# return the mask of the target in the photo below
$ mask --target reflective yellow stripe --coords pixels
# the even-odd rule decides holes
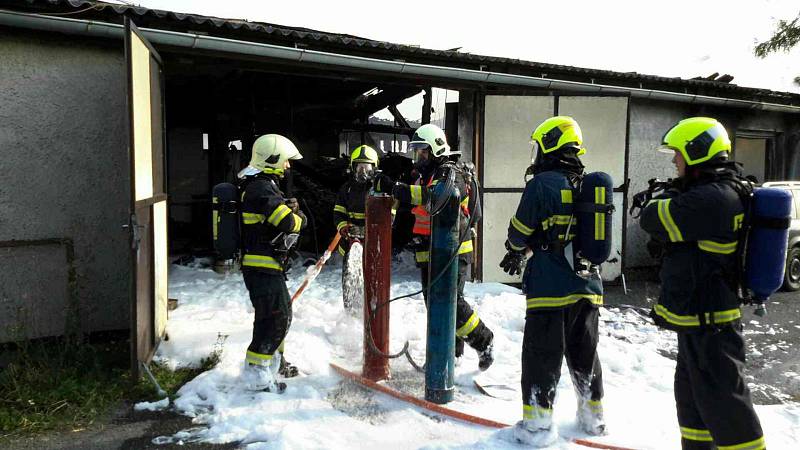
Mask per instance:
[[[595,240],[605,240],[605,213],[595,212]],[[595,203],[598,205],[605,205],[606,200],[606,196],[605,187],[600,186],[595,188]]]
[[[348,225],[348,222],[344,221],[342,221],[337,224],[337,231],[342,229],[344,227]]]
[[[509,240],[508,242],[511,248],[518,251],[524,250],[527,247],[523,246],[519,247],[515,245]]]
[[[212,229],[213,239],[215,242],[218,238],[218,229],[219,215],[217,210],[213,208],[212,213]],[[218,204],[219,200],[217,197],[213,197],[212,202],[214,204]]]
[[[278,352],[282,353],[281,354],[285,353],[285,341],[286,340],[282,341],[278,348]]]
[[[456,335],[463,338],[467,337],[477,326],[481,322],[476,312],[473,313],[466,322],[466,323],[456,330]]]
[[[683,240],[682,234],[674,221],[669,210],[669,204],[672,199],[665,199],[663,200],[658,200],[658,215],[661,222],[668,234],[671,242],[682,242]]]
[[[348,212],[346,208],[343,206],[338,204],[334,206],[334,212],[338,212],[340,213],[347,214]]]
[[[251,364],[260,365],[266,365],[273,357],[273,355],[263,354],[258,353],[247,350],[246,355],[246,362]]]
[[[242,215],[243,223],[247,225],[257,224],[258,223],[262,223],[265,219],[266,215],[250,213],[243,212]]]
[[[717,445],[717,450],[762,450],[766,448],[764,437],[761,437],[752,441],[734,445],[725,446],[721,445]]]
[[[671,324],[681,326],[700,326],[699,315],[679,315],[672,312],[662,305],[657,303],[654,308],[655,313]],[[741,318],[741,312],[739,308],[722,311],[718,311],[711,313],[705,313],[706,323],[714,323],[718,324],[730,322]]]
[[[474,249],[472,240],[464,241],[460,244],[458,254],[463,254],[472,252]],[[429,251],[417,251],[415,254],[415,258],[416,262],[429,262],[430,258],[430,254]]]
[[[550,226],[557,225],[564,225],[564,226],[572,224],[573,226],[577,224],[577,219],[570,215],[554,215],[542,221],[542,229],[545,230],[549,229]]]
[[[523,420],[530,420],[538,418],[544,418],[552,416],[552,409],[537,406],[527,405],[523,405]]]
[[[535,297],[527,299],[527,309],[561,307],[571,305],[583,299],[588,299],[592,304],[599,305],[603,305],[603,296],[595,294],[573,294],[563,297]]]
[[[418,185],[409,186],[411,198],[411,204],[416,205],[422,205],[422,186]]]
[[[365,213],[361,213],[349,212],[347,213],[348,217],[358,219],[365,219],[366,215]]]
[[[263,173],[268,174],[283,175],[284,173],[284,169],[279,169],[271,168],[267,167],[262,170]]]
[[[292,230],[293,233],[296,233],[300,231],[302,226],[303,220],[301,217],[293,213],[292,212],[293,221],[294,219],[294,224]]]
[[[568,239],[565,239],[565,235],[563,234],[559,234],[558,237],[559,240],[564,241]],[[573,239],[576,235],[574,233],[570,233],[569,236],[569,240]]]
[[[254,267],[268,268],[278,270],[282,270],[282,267],[277,260],[269,256],[259,255],[246,254],[243,259],[242,264],[243,266]]]
[[[708,442],[712,442],[713,440],[709,431],[707,430],[696,429],[684,427],[680,427],[681,434],[682,438],[689,440]]]
[[[278,205],[266,221],[277,227],[280,223],[287,215],[291,213],[291,209],[285,205]]]
[[[603,412],[603,408],[602,405],[601,400],[588,400],[587,403],[588,409],[592,412],[597,414]]]
[[[525,236],[529,236],[533,233],[534,229],[526,226],[519,220],[514,215],[511,219],[511,224],[514,228]]]
[[[698,247],[702,250],[713,253],[724,254],[731,254],[735,252],[738,241],[727,243],[721,243],[709,240],[699,240],[698,243]]]
[[[561,200],[562,204],[569,204],[573,203],[573,195],[572,190],[561,190]]]
[[[464,207],[468,207],[469,197],[465,197],[460,203],[461,206]]]
[[[340,253],[343,257],[346,253],[342,246],[338,246],[337,249],[339,253]]]

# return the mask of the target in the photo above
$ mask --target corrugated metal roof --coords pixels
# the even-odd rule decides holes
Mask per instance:
[[[142,7],[84,0],[12,0],[7,3],[22,9],[43,14],[56,14],[69,17],[98,19],[120,23],[123,15],[131,16],[138,26],[188,32],[201,32],[215,36],[292,46],[302,45],[306,48],[387,59],[402,59],[409,62],[475,69],[532,76],[545,76],[549,78],[641,88],[652,88],[684,93],[731,97],[795,105],[800,105],[800,94],[773,91],[766,89],[743,87],[733,84],[707,80],[687,79],[560,65],[426,48],[373,40],[347,34],[329,33],[308,29],[235,19],[228,19],[192,14],[152,9]]]

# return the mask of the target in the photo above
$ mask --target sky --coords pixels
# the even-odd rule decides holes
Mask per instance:
[[[619,0],[597,1],[520,1],[496,0],[485,2],[407,0],[399,3],[385,3],[349,0],[310,2],[306,1],[216,0],[136,0],[131,2],[151,8],[248,20],[348,34],[378,40],[444,50],[459,47],[462,52],[516,58],[539,62],[684,78],[709,75],[715,72],[734,75],[733,83],[744,86],[799,93],[800,89],[793,81],[800,73],[800,48],[759,59],[752,54],[755,44],[770,37],[778,19],[792,19],[800,13],[800,3],[795,0],[757,0],[737,1],[701,0],[639,1]]]

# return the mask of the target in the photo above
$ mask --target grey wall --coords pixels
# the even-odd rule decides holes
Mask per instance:
[[[647,188],[647,181],[652,178],[666,179],[675,176],[675,169],[670,155],[658,152],[657,147],[660,143],[665,132],[677,122],[690,114],[687,106],[682,104],[630,98],[629,156],[628,175],[631,183],[628,194],[629,206],[633,195]],[[642,231],[637,220],[629,216],[626,231],[625,266],[630,267],[650,266],[655,263],[646,251],[647,234]]]
[[[127,236],[120,226],[127,221],[129,190],[126,113],[126,83],[122,41],[90,41],[59,35],[32,34],[16,30],[0,29],[0,211],[0,241],[68,238],[74,242],[75,290],[81,326],[84,331],[127,328],[129,315],[128,290],[129,255]],[[15,263],[15,271],[0,270],[0,331],[13,326],[16,319],[2,312],[13,310],[37,321],[30,331],[34,335],[53,334],[63,330],[68,286],[62,287],[67,271],[63,249],[54,246],[50,253],[39,248],[12,247],[1,253],[6,262]],[[0,332],[0,341],[9,338]]]

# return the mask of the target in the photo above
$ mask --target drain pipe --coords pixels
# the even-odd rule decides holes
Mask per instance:
[[[734,107],[786,113],[800,113],[800,106],[787,105],[665,91],[596,84],[441,66],[427,65],[294,48],[248,41],[243,41],[188,33],[146,28],[139,28],[143,35],[154,44],[235,54],[256,56],[298,62],[407,75],[456,80],[478,83],[586,93],[617,93],[639,98],[680,102],[684,103]],[[98,21],[68,18],[16,12],[0,9],[0,25],[45,31],[96,37],[122,39],[124,32],[123,25]]]

